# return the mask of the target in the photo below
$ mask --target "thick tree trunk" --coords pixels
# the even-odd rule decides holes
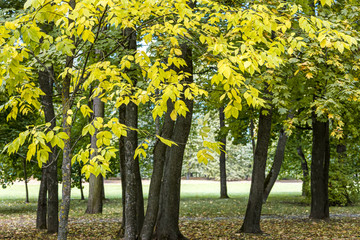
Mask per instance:
[[[24,157],[23,162],[23,168],[24,174],[25,190],[25,203],[29,203],[29,199],[28,184],[27,169],[26,159]]]
[[[143,227],[140,235],[140,239],[145,240],[150,240],[152,237],[158,214],[159,208],[160,198],[161,184],[163,176],[165,157],[167,146],[158,139],[156,142],[153,153],[154,159],[153,167],[153,171],[150,184],[149,192],[147,209]],[[168,101],[168,108],[164,118],[164,122],[160,136],[166,139],[171,139],[174,127],[174,121],[171,119],[170,114],[172,111],[174,106],[170,99]]]
[[[47,211],[47,193],[46,172],[46,168],[42,168],[42,175],[39,192],[38,198],[37,211],[36,224],[36,228],[41,229],[46,229],[47,227],[46,219]]]
[[[301,162],[301,166],[303,174],[302,194],[302,196],[308,196],[308,189],[307,191],[309,184],[309,173],[308,164],[304,154],[302,150],[302,146],[301,145],[297,147],[297,152],[300,157]]]
[[[172,140],[178,144],[178,146],[173,146],[169,148],[165,164],[163,180],[162,184],[160,206],[156,229],[156,239],[165,239],[169,240],[182,239],[186,239],[181,233],[178,226],[179,220],[180,189],[181,174],[183,158],[186,145],[190,131],[192,119],[193,101],[194,100],[184,99],[185,104],[189,110],[185,118],[183,116],[179,116],[175,124]],[[182,57],[188,65],[179,70],[183,71],[187,73],[193,74],[192,51],[190,47],[184,44],[181,45]],[[184,80],[187,83],[192,83],[193,79],[192,75]]]
[[[48,202],[48,218],[47,222],[48,224],[47,229],[48,229],[47,233],[54,233],[58,231],[59,221],[58,214],[59,210],[58,189],[58,184],[57,163],[57,152],[55,148],[51,148],[53,152],[48,156],[52,156],[48,160],[53,162],[49,166],[48,164],[47,175],[47,180]]]
[[[270,171],[267,176],[265,180],[263,196],[263,203],[265,203],[271,191],[271,190],[275,183],[279,174],[284,157],[285,153],[285,149],[287,140],[287,136],[283,129],[280,132],[277,146],[275,154],[273,163]]]
[[[103,189],[103,179],[102,175],[98,175],[97,177],[93,174],[91,174],[89,180],[89,193],[87,206],[86,213],[91,214],[93,214],[102,213],[103,203],[103,198],[102,193]],[[94,120],[96,120],[96,118],[103,118],[104,116],[104,104],[99,97],[95,97],[93,101],[93,108]],[[91,156],[92,159],[98,155],[98,148],[96,144],[97,140],[96,136],[99,131],[96,128],[94,135],[91,136],[91,147],[94,151],[94,152]]]
[[[138,196],[142,193],[141,184],[141,178],[139,186],[138,172],[139,170],[138,164],[139,166],[138,158],[134,159],[135,151],[137,147],[137,132],[133,130],[128,130],[127,136],[125,139],[125,182],[126,186],[125,197],[125,239],[128,240],[132,239],[136,239],[139,230],[138,228],[142,226],[144,209],[139,208],[139,202],[142,202],[142,196]],[[137,115],[138,113],[136,104],[130,102],[126,107],[126,124],[128,127],[137,128]]]
[[[49,158],[47,164],[43,167],[47,169],[46,170],[47,198],[48,203],[47,206],[47,225],[48,233],[54,233],[58,231],[58,186],[57,163],[57,151],[56,147],[52,147],[51,144],[47,144],[51,151],[49,154]],[[50,76],[48,71],[39,72],[39,84],[41,89],[45,94],[41,99],[42,105],[44,112],[45,118],[45,122],[51,124],[48,130],[52,130],[56,125],[56,120],[55,111],[53,103],[53,76]],[[53,74],[53,70],[52,68],[48,70]]]
[[[125,239],[128,240],[136,239],[140,233],[144,219],[144,208],[142,186],[138,158],[134,159],[135,151],[138,145],[138,140],[137,131],[132,130],[128,130],[127,136],[125,139],[125,184],[126,188],[125,195]],[[125,121],[126,126],[137,129],[138,125],[138,107],[135,103],[131,102],[126,106]],[[124,30],[124,36],[129,36],[128,45],[128,50],[136,50],[136,34],[132,29],[128,28]],[[133,85],[135,87],[137,82],[136,77],[132,77]]]
[[[261,213],[262,207],[263,196],[263,192],[265,176],[266,160],[267,160],[268,148],[270,140],[271,131],[272,109],[263,109],[263,107],[260,111],[259,124],[258,129],[256,149],[255,148],[251,185],[250,194],[247,207],[244,221],[240,231],[247,233],[261,233],[260,222]],[[267,115],[263,114],[264,110],[268,111]]]
[[[229,198],[228,194],[227,193],[226,171],[226,136],[223,136],[220,141],[223,145],[222,146],[222,150],[220,156],[219,163],[220,161],[220,198]],[[219,109],[220,129],[224,128],[225,126],[225,121],[224,108],[222,107],[220,108]]]
[[[329,121],[323,122],[319,121],[314,111],[312,115],[313,141],[312,146],[311,179],[311,207],[310,218],[317,219],[325,219],[329,218],[329,211],[328,188],[329,161],[330,158],[329,137]]]

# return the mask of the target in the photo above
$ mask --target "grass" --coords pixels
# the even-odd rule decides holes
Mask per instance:
[[[183,232],[192,239],[250,239],[254,238],[269,239],[307,239],[319,238],[318,233],[322,232],[323,236],[330,233],[319,231],[319,226],[323,229],[335,229],[328,238],[333,239],[351,238],[355,236],[360,236],[360,223],[359,218],[335,218],[328,222],[315,225],[307,219],[310,209],[309,205],[301,195],[301,182],[277,182],[267,202],[263,207],[262,213],[266,218],[262,220],[263,229],[270,235],[239,235],[235,231],[239,229],[246,209],[248,195],[251,182],[229,182],[228,187],[229,199],[219,199],[219,183],[214,181],[183,181],[181,189],[180,226]],[[80,189],[73,189],[70,216],[70,239],[109,239],[113,238],[116,231],[119,227],[122,214],[121,201],[121,189],[120,184],[105,184],[106,199],[102,215],[84,215],[87,200],[80,200]],[[0,239],[11,236],[15,233],[15,239],[56,239],[56,236],[50,236],[40,231],[35,230],[36,201],[39,185],[35,184],[29,185],[31,203],[24,204],[24,185],[17,184],[8,188],[0,190]],[[330,207],[331,214],[360,214],[360,203],[347,207]],[[148,183],[147,180],[144,184],[144,194],[147,199]],[[294,227],[307,229],[304,233],[292,230]],[[289,235],[284,235],[283,231],[288,228]],[[94,222],[102,228],[94,228]],[[87,195],[87,184],[83,192]],[[286,219],[294,215],[296,219]],[[347,234],[343,233],[346,228]],[[88,232],[92,234],[90,238]]]
[[[220,184],[216,181],[183,181],[181,188],[181,198],[219,198]],[[0,200],[12,199],[13,200],[20,200],[25,198],[25,189],[23,184],[17,183],[4,189],[0,189]],[[290,194],[295,194],[299,195],[301,192],[301,182],[277,182],[272,190],[272,194],[279,194],[283,193]],[[244,197],[248,195],[250,187],[250,181],[237,182],[228,182],[228,193],[230,197]],[[121,198],[121,184],[107,183],[105,186],[106,197],[110,199]],[[39,191],[39,184],[29,184],[29,198],[36,201]],[[72,199],[80,199],[80,190],[76,188],[72,188]],[[143,181],[143,187],[144,197],[147,198],[149,186],[149,181]],[[88,186],[86,183],[83,190],[86,198],[88,191]],[[59,198],[61,198],[61,184],[59,187]]]

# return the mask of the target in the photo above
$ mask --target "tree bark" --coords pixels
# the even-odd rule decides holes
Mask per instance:
[[[78,170],[79,179],[79,183],[81,198],[81,200],[85,200],[83,188],[82,182],[82,178],[81,167],[80,164]]]
[[[68,112],[71,108],[70,103],[70,84],[72,76],[68,73],[63,80],[62,91],[62,108],[63,106],[62,115],[62,123],[63,131],[68,135],[69,139],[64,139],[64,143],[62,168],[62,183],[63,181],[62,190],[62,202],[60,208],[59,224],[58,235],[58,240],[66,240],[68,233],[68,219],[70,207],[71,187],[71,125],[67,122]],[[66,58],[66,66],[72,69],[73,65],[74,59],[71,55]],[[69,4],[73,10],[76,4],[76,0],[70,0]]]
[[[260,222],[261,213],[262,207],[263,196],[263,192],[265,176],[266,160],[267,160],[268,148],[270,140],[271,131],[272,109],[266,109],[262,108],[260,111],[259,124],[258,128],[257,141],[254,157],[251,185],[250,193],[247,207],[244,221],[240,231],[247,233],[261,233]],[[267,116],[263,112],[264,110],[268,111]]]
[[[158,139],[157,140],[154,147],[153,153],[154,159],[153,167],[153,171],[150,184],[149,192],[147,209],[142,230],[140,235],[140,239],[145,240],[150,240],[153,234],[159,209],[160,198],[161,184],[163,177],[165,157],[167,146]],[[168,108],[164,118],[164,122],[160,136],[166,139],[171,139],[172,134],[174,129],[174,121],[171,119],[170,114],[174,107],[172,101],[169,99],[167,104]]]
[[[47,191],[46,174],[46,169],[44,168],[42,168],[42,177],[41,179],[39,192],[38,199],[37,209],[36,226],[37,229],[46,229],[47,227],[46,219],[47,211]]]
[[[180,189],[181,174],[183,158],[186,145],[190,131],[192,120],[193,100],[183,99],[189,111],[185,117],[179,115],[175,125],[172,140],[179,145],[168,148],[168,156],[165,163],[164,173],[161,192],[160,208],[156,228],[156,239],[165,239],[169,240],[176,239],[186,239],[180,231],[178,226],[179,220]],[[192,51],[190,47],[184,44],[181,44],[182,57],[185,61],[187,65],[179,69],[186,73],[190,73],[192,75],[184,79],[186,83],[191,84],[193,81],[192,73],[193,75]]]
[[[28,184],[27,169],[26,159],[24,157],[23,162],[23,168],[24,174],[25,190],[26,195],[25,198],[25,203],[29,203],[29,199]]]
[[[303,174],[303,179],[302,192],[302,196],[308,196],[308,192],[307,187],[309,183],[309,173],[308,164],[304,154],[302,150],[302,146],[300,144],[297,148],[297,152],[300,157],[301,162],[301,166]]]
[[[44,167],[45,169],[47,189],[47,227],[48,233],[54,233],[58,231],[58,186],[57,163],[57,147],[52,147],[50,143],[46,144],[50,149],[49,158],[47,163]],[[56,125],[56,120],[55,111],[53,103],[53,76],[50,76],[48,71],[40,71],[39,74],[39,81],[40,89],[46,94],[41,97],[42,106],[44,111],[45,118],[45,122],[51,124],[48,130],[52,130]],[[53,73],[53,68],[49,69],[52,75]]]
[[[329,133],[329,121],[323,122],[319,121],[314,111],[313,110],[312,117],[313,138],[312,149],[311,176],[311,207],[310,218],[317,219],[325,219],[329,218],[329,211],[328,188],[329,160],[330,160]]]
[[[103,198],[102,194],[103,188],[103,178],[101,174],[100,173],[97,177],[93,174],[91,174],[89,178],[89,193],[87,206],[86,213],[91,214],[93,214],[102,213],[103,205]],[[96,120],[96,118],[103,118],[104,116],[104,104],[99,97],[95,97],[93,101],[93,108],[94,120]],[[98,153],[98,148],[96,144],[97,140],[97,133],[100,132],[96,129],[95,128],[95,133],[91,137],[91,149],[94,150],[93,155],[92,153],[91,158],[97,157]]]
[[[265,180],[263,196],[263,203],[265,203],[271,191],[271,190],[275,183],[278,177],[284,157],[287,139],[288,138],[286,134],[282,128],[280,132],[277,146],[275,154],[273,163],[270,171]]]
[[[124,237],[125,231],[125,205],[126,185],[125,162],[125,137],[121,136],[119,140],[119,147],[120,167],[121,180],[122,194],[122,210],[123,208],[122,215],[122,224],[119,231],[118,236],[120,238]],[[125,121],[126,109],[125,105],[123,105],[119,107],[119,123],[121,124],[125,124]]]
[[[223,136],[220,141],[223,145],[222,146],[222,150],[220,154],[220,160],[219,158],[220,166],[220,198],[229,198],[228,194],[227,193],[226,171],[226,136]],[[220,130],[224,128],[225,126],[225,122],[224,107],[220,107],[222,108],[219,108]]]
[[[144,208],[142,186],[138,158],[134,159],[135,151],[138,145],[138,140],[137,131],[132,130],[128,130],[127,136],[125,139],[125,184],[126,188],[125,195],[125,239],[128,240],[136,239],[140,233],[144,218]],[[138,107],[135,103],[131,102],[126,106],[125,119],[126,126],[137,129],[138,125]],[[128,37],[128,49],[136,51],[136,34],[132,29],[128,28],[124,30],[124,35]],[[134,88],[137,82],[136,76],[132,78]]]
[[[48,202],[48,220],[47,232],[50,233],[54,233],[58,232],[59,221],[58,214],[59,210],[58,189],[58,184],[57,163],[57,152],[55,148],[52,148],[52,153],[50,153],[50,158],[52,162],[48,167],[47,172],[47,180]]]
[[[252,146],[253,154],[255,154],[256,145],[255,143],[254,130],[255,126],[254,125],[254,121],[251,117],[250,122],[250,133]]]

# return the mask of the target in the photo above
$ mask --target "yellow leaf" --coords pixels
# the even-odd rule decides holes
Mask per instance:
[[[176,143],[172,141],[161,137],[162,136],[157,135],[156,136],[161,142],[170,147],[173,145],[178,146]]]
[[[58,137],[62,139],[66,139],[65,140],[69,139],[69,137],[65,132],[61,132],[57,134]]]

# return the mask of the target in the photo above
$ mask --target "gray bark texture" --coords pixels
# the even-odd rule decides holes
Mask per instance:
[[[47,192],[46,173],[46,169],[44,168],[42,168],[42,176],[40,184],[38,199],[37,208],[36,227],[38,229],[46,229],[47,227],[46,221],[47,209]]]
[[[300,158],[302,171],[303,173],[303,177],[302,192],[302,196],[306,196],[310,195],[309,191],[307,190],[309,185],[309,174],[308,163],[302,149],[302,147],[300,144],[297,148],[297,152]]]
[[[329,167],[330,154],[329,137],[329,121],[323,122],[318,120],[316,115],[313,110],[312,117],[313,138],[312,149],[311,176],[311,205],[310,218],[315,219],[329,219],[329,208],[328,189]]]
[[[119,231],[118,236],[118,238],[123,238],[125,233],[125,197],[126,193],[125,192],[126,188],[126,184],[125,163],[125,137],[121,136],[119,140],[119,147],[120,167],[121,180],[122,194],[122,210],[123,208],[122,215],[122,224]],[[119,107],[119,123],[124,124],[125,124],[126,111],[126,107],[127,106],[123,105]]]
[[[181,174],[183,158],[186,145],[190,131],[192,120],[193,100],[183,99],[189,111],[186,115],[186,117],[178,116],[174,128],[172,139],[179,146],[173,146],[167,150],[161,193],[160,205],[157,222],[155,235],[156,239],[165,239],[169,240],[182,239],[186,239],[180,231],[178,226],[179,220],[180,189]],[[188,65],[181,68],[182,72],[193,74],[192,51],[190,47],[185,44],[181,44],[182,57]],[[192,83],[193,79],[192,75],[184,79],[185,83]]]
[[[87,206],[86,213],[91,214],[95,214],[102,213],[103,207],[103,200],[102,196],[103,186],[103,179],[102,175],[95,176],[94,174],[91,174],[89,178],[89,194]],[[104,104],[99,97],[95,97],[93,101],[93,109],[94,119],[98,118],[103,118],[104,116]],[[95,133],[91,137],[91,147],[94,151],[94,152],[91,157],[92,158],[96,157],[98,153],[98,148],[96,144],[97,140],[96,136],[99,131],[95,128]]]
[[[273,163],[269,173],[268,174],[265,180],[263,196],[263,203],[265,203],[271,191],[271,190],[275,183],[279,175],[282,164],[284,158],[287,139],[288,138],[286,134],[283,129],[281,131],[280,129],[279,137],[275,154]]]
[[[128,130],[125,140],[125,188],[125,239],[128,240],[136,239],[140,233],[144,219],[144,207],[142,187],[138,158],[134,159],[135,151],[138,145],[138,140],[137,131],[132,130]],[[130,127],[137,129],[138,125],[138,108],[136,104],[131,102],[126,106],[125,119],[125,126]],[[124,34],[128,39],[128,49],[134,51],[136,50],[136,34],[133,29],[128,28],[124,30]],[[137,81],[136,76],[132,77],[133,85],[135,88]]]
[[[47,194],[47,227],[48,233],[54,233],[58,231],[58,186],[57,163],[57,147],[52,147],[50,143],[46,145],[50,148],[49,158],[48,161],[44,167],[45,171],[43,171],[43,174],[46,174],[46,191],[40,193],[42,194]],[[39,81],[40,89],[46,94],[41,97],[41,101],[44,112],[45,118],[45,122],[51,124],[48,130],[52,130],[56,125],[56,120],[55,111],[53,103],[53,76],[50,76],[50,73],[53,74],[53,68],[50,68],[49,71],[43,71],[39,72]],[[41,198],[46,199],[46,196],[41,196]]]
[[[66,240],[68,233],[68,220],[70,207],[71,187],[71,126],[67,122],[68,111],[71,108],[70,103],[70,89],[71,75],[67,74],[63,80],[62,91],[62,108],[63,106],[62,115],[62,123],[63,131],[68,135],[69,139],[64,139],[63,159],[62,164],[62,200],[60,208],[59,222],[58,235],[58,240]],[[74,61],[73,57],[68,56],[66,59],[66,67],[72,68]],[[70,0],[69,4],[73,10],[76,4],[76,0]]]
[[[250,192],[248,203],[244,220],[243,224],[240,230],[241,232],[250,233],[261,233],[260,222],[261,213],[263,200],[263,193],[265,177],[265,173],[266,163],[271,132],[272,109],[265,109],[261,108],[260,113],[258,131],[256,149],[255,149]],[[263,114],[264,110],[268,111],[267,115]]]
[[[24,175],[25,191],[25,203],[29,203],[29,197],[28,184],[27,169],[26,159],[24,157],[23,162],[23,167]]]
[[[140,236],[140,239],[145,240],[150,240],[153,234],[159,209],[160,197],[161,185],[163,174],[164,169],[165,157],[167,146],[158,139],[155,144],[153,152],[154,160],[153,167],[153,171],[150,184],[149,192],[147,209],[144,221]],[[164,120],[163,126],[161,131],[160,136],[166,139],[170,139],[172,135],[174,126],[174,121],[171,119],[170,114],[172,111],[174,106],[171,100],[168,100],[168,109],[165,115]]]
[[[227,194],[226,167],[226,136],[225,136],[221,138],[220,141],[223,145],[222,144],[222,149],[219,160],[220,166],[220,198],[229,198],[228,194]],[[219,108],[220,130],[221,129],[225,127],[225,122],[224,107]]]

